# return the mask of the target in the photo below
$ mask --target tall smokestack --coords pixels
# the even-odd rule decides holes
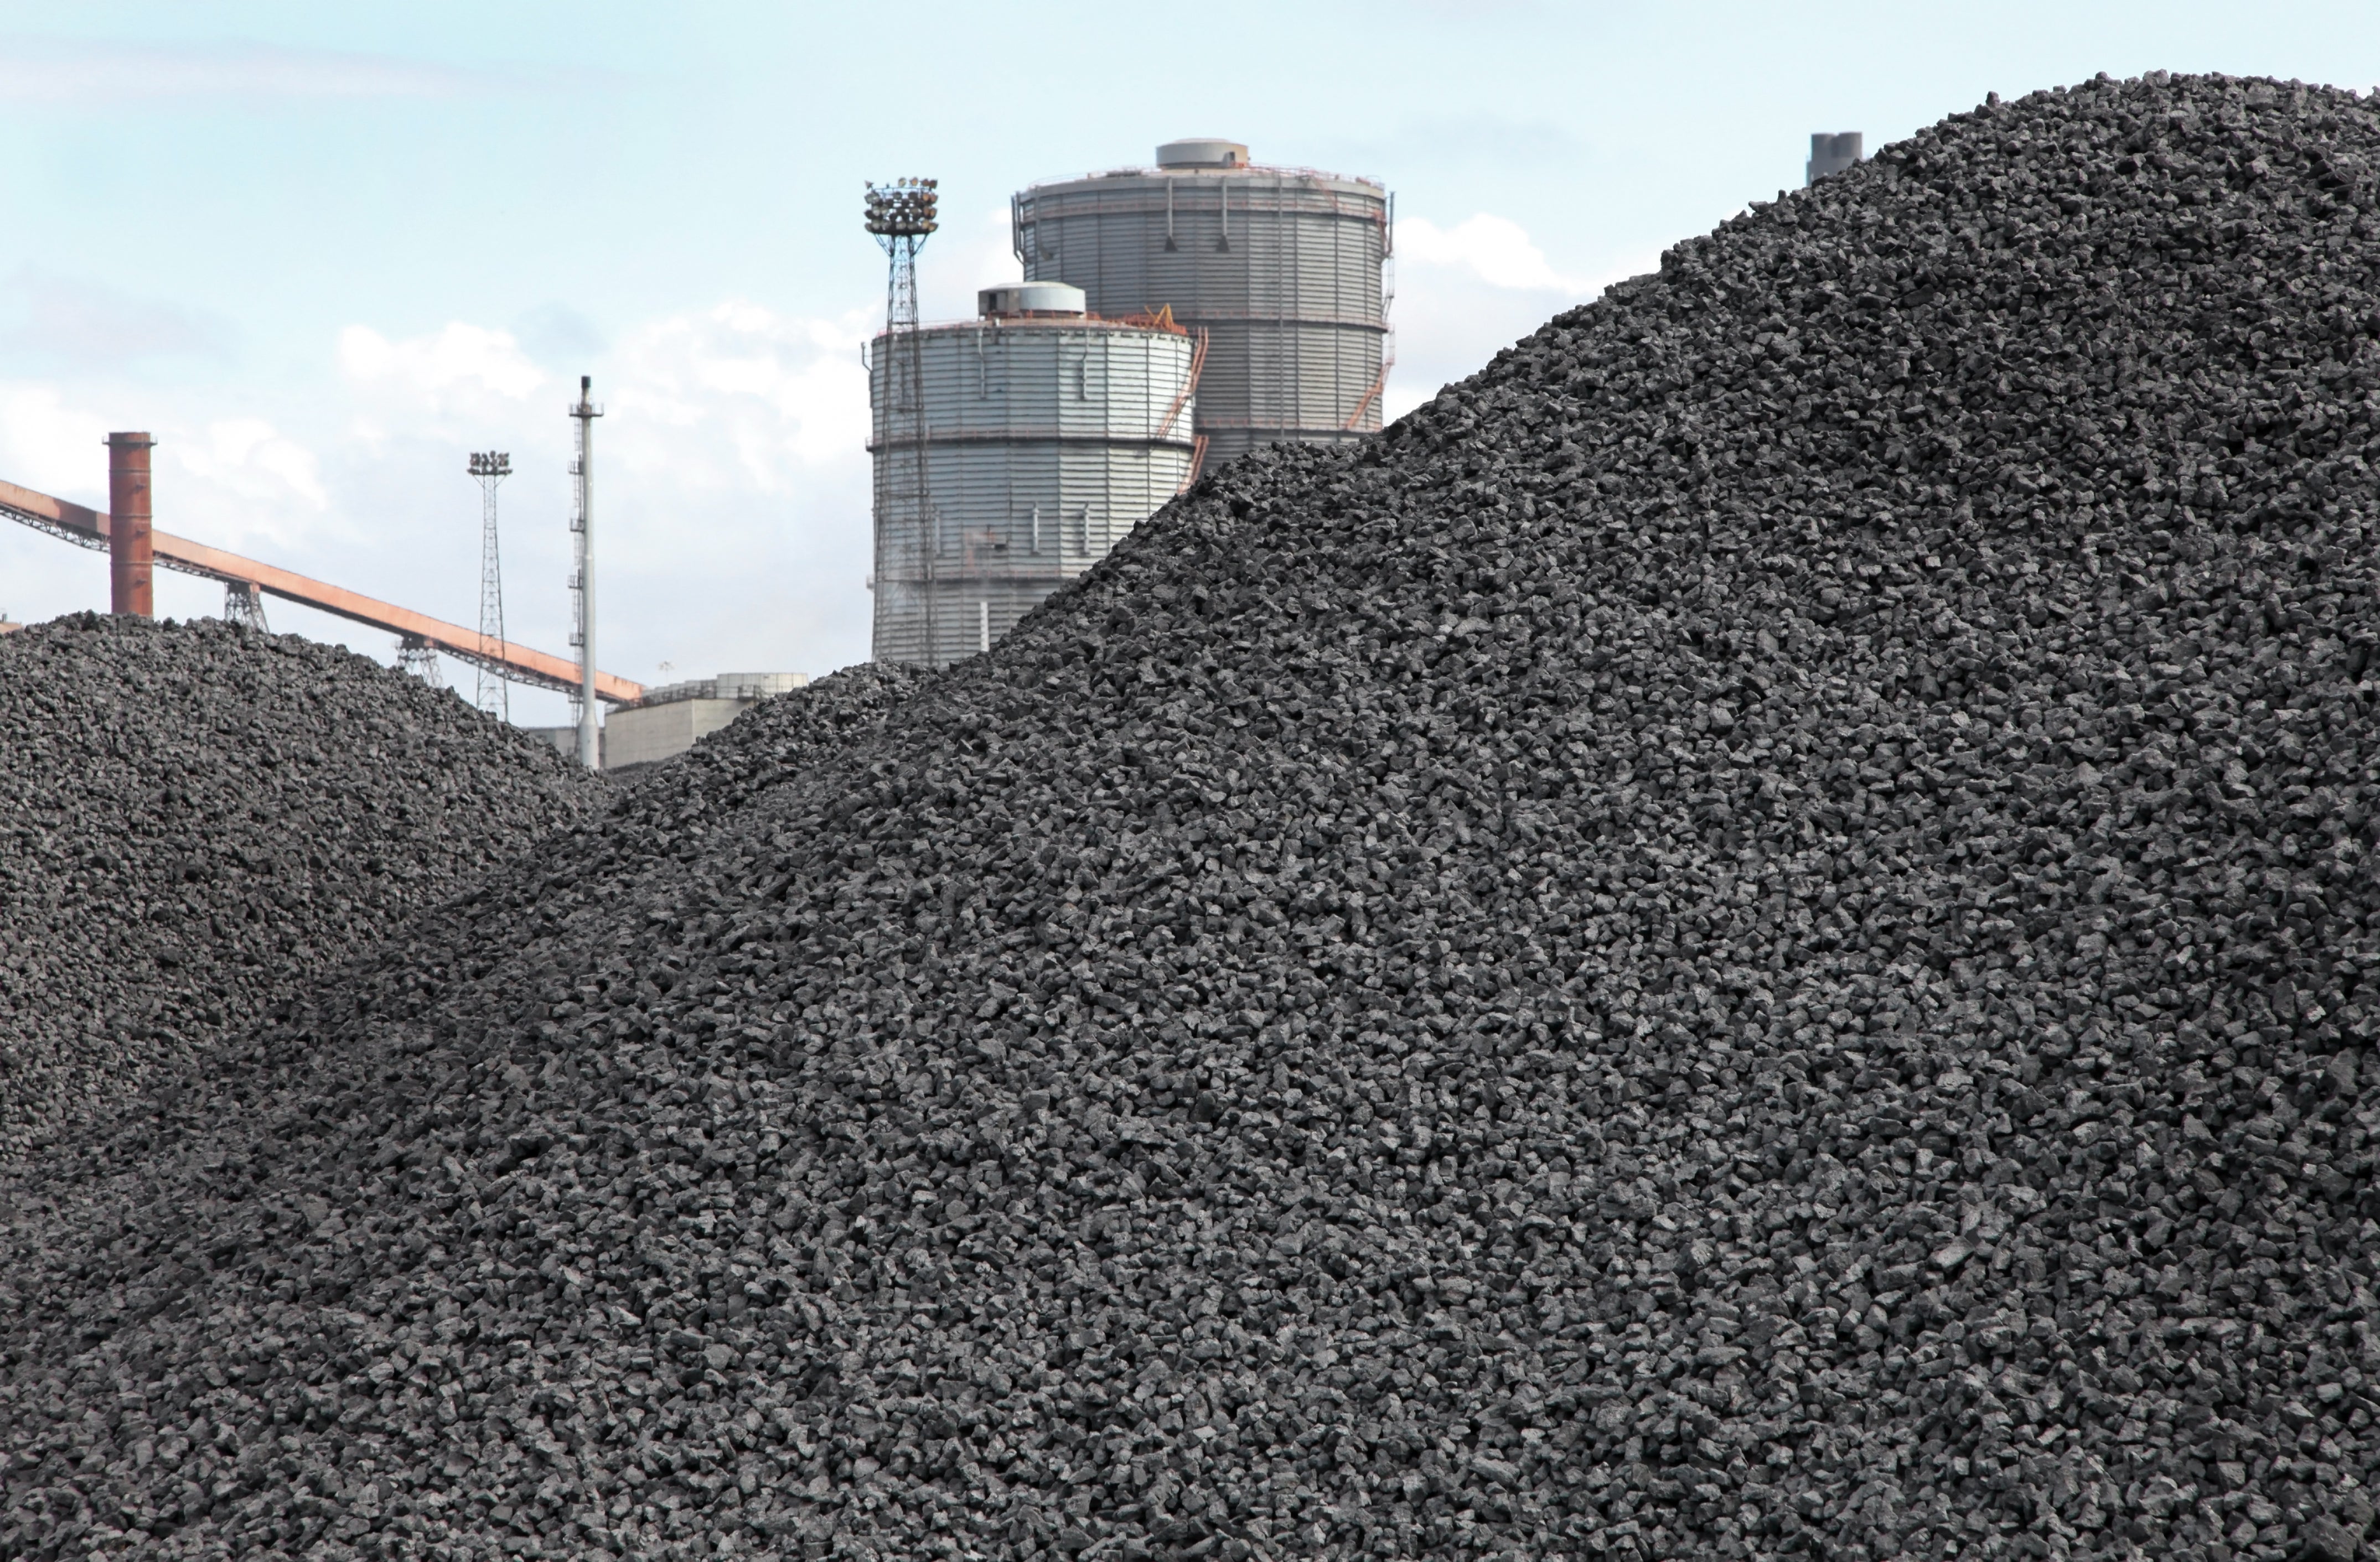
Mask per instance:
[[[111,612],[121,615],[153,617],[151,450],[155,443],[147,431],[124,431],[110,434],[105,442],[110,451],[110,516]]]
[[[596,692],[597,672],[594,551],[592,518],[591,431],[593,419],[603,414],[591,401],[591,376],[581,375],[581,398],[569,411],[577,427],[575,475],[573,529],[576,534],[577,568],[574,579],[577,621],[574,636],[578,648],[581,685],[577,696],[577,759],[588,769],[601,769],[601,709]]]

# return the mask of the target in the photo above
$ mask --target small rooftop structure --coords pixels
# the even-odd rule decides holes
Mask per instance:
[[[1157,149],[1156,161],[1160,169],[1244,168],[1250,164],[1249,148],[1245,144],[1217,138],[1192,138],[1163,143]]]
[[[1081,317],[1087,313],[1087,296],[1082,288],[1057,281],[1025,281],[978,289],[978,314],[985,319],[1041,316]]]

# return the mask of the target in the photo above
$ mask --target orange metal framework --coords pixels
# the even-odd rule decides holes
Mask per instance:
[[[289,600],[412,639],[470,664],[488,667],[516,681],[572,693],[580,686],[576,662],[505,640],[485,639],[476,631],[164,532],[150,534],[156,564],[228,584],[244,584]],[[0,480],[0,515],[83,547],[106,549],[111,532],[108,515]],[[595,694],[605,703],[626,704],[641,699],[645,688],[637,683],[599,672]]]
[[[1195,393],[1207,360],[1208,346],[1208,333],[1203,326],[1196,331],[1194,351],[1188,373],[1182,390],[1172,401],[1156,431],[1157,437],[1161,439],[1169,434],[1184,406]],[[1166,320],[1171,323],[1170,306],[1166,306]]]
[[[1208,436],[1202,433],[1194,436],[1192,459],[1176,491],[1176,496],[1185,493],[1200,476],[1209,443]]]

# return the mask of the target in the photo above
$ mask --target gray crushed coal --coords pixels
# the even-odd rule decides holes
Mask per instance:
[[[598,866],[546,856],[442,933],[256,1039],[120,1208],[10,1254],[0,1308],[0,1554],[884,1557],[2367,1556],[2375,1466],[2375,964],[2373,469],[2380,446],[2380,114],[2347,92],[2162,75],[1990,103],[1689,244],[1353,452],[1267,451],[1215,473],[990,655],[911,686],[816,690],[790,745],[675,817],[664,771]]]
[[[178,624],[78,614],[0,638],[0,1162],[25,1155],[133,1096],[154,1073],[185,1068],[226,1034],[242,1034],[321,973],[379,945],[408,914],[443,899],[589,806],[598,789],[536,745],[491,723],[455,699],[340,649],[208,621]]]

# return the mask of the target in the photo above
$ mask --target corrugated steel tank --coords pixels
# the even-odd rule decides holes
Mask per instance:
[[[1042,599],[1105,556],[1116,542],[1188,484],[1194,450],[1193,336],[1175,324],[1089,316],[1080,289],[1040,281],[981,290],[978,320],[920,329],[911,344],[889,333],[876,337],[868,354],[876,488],[873,658],[935,667],[986,650]],[[922,448],[897,357],[914,350],[923,409]]]
[[[1209,333],[1209,353],[1198,388],[1198,433],[1208,438],[1208,467],[1274,440],[1334,442],[1354,439],[1379,428],[1388,329],[1383,268],[1392,244],[1390,196],[1375,181],[1251,163],[1245,144],[1197,139],[1161,145],[1154,170],[1132,169],[1034,186],[1013,199],[1013,243],[1026,277],[1062,280],[1085,289],[1090,309],[1107,316],[1170,308],[1175,321]]]

